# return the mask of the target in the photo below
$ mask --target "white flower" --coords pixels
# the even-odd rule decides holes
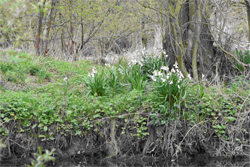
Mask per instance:
[[[180,79],[184,78],[183,74],[180,72]]]
[[[173,81],[170,81],[169,83],[170,85],[173,84]]]
[[[205,75],[203,73],[202,76],[202,81],[206,81]]]
[[[190,74],[189,74],[187,76],[191,81],[192,79]]]
[[[175,73],[175,69],[173,67],[171,70],[172,73]]]
[[[138,61],[138,63],[141,67],[142,66],[144,65],[140,62],[142,61]]]
[[[66,82],[68,78],[66,76],[64,79],[65,83]]]
[[[123,70],[120,68],[118,69],[121,74],[123,74]]]
[[[162,82],[165,82],[166,80],[167,79],[161,78]]]
[[[105,66],[110,67],[110,64],[105,64]]]
[[[155,82],[156,82],[156,78],[153,76],[151,76],[152,80]]]
[[[179,90],[180,88],[180,86],[178,85]]]
[[[155,70],[153,73],[154,76],[164,76],[162,75],[164,74],[159,71]]]
[[[154,70],[153,75],[156,76],[157,76],[157,72],[158,74],[157,70]]]
[[[178,68],[178,63],[176,61],[175,64],[173,65],[177,70]]]
[[[88,76],[90,77],[94,77],[94,74],[93,73],[89,73]]]
[[[169,72],[166,77],[168,80],[170,76],[169,74]]]
[[[157,75],[159,76],[163,76],[163,72],[162,74],[159,70]]]
[[[166,66],[162,66],[161,69],[161,70],[168,71],[170,69]]]
[[[97,68],[93,67],[92,72],[94,75],[96,73],[96,69]]]

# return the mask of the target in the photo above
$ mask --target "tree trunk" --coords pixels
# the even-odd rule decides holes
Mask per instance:
[[[44,52],[45,54],[43,55],[47,56],[49,54],[47,54],[49,50],[48,49],[48,44],[50,29],[51,24],[52,20],[54,20],[52,16],[53,16],[54,9],[56,4],[58,1],[59,0],[52,0],[51,5],[51,9],[47,17],[46,27],[45,30],[46,28],[45,40],[45,44],[44,48],[45,52]]]
[[[248,42],[250,42],[250,4],[249,0],[245,0],[245,2],[247,9],[247,14],[248,28]]]
[[[169,0],[166,2],[170,5],[167,5],[168,11],[167,19],[168,25],[168,30],[165,32],[168,32],[167,36],[168,35],[170,40],[171,48],[173,51],[175,57],[176,57],[179,68],[183,75],[183,76],[187,77],[188,75],[184,62],[184,56],[185,52],[184,47],[182,33],[181,25],[179,22],[179,17],[182,7],[183,0],[178,0],[177,2],[169,1]]]
[[[196,22],[194,38],[194,44],[192,58],[193,73],[193,77],[195,81],[198,81],[198,77],[197,64],[197,54],[198,46],[200,39],[199,39],[201,27],[201,10],[200,12],[201,8],[200,2],[199,0],[195,0],[195,4],[196,18]]]
[[[178,17],[175,16],[170,18],[165,22],[168,22],[168,27],[166,27],[166,34],[163,41],[163,46],[164,50],[168,53],[169,59],[169,64],[171,68],[173,64],[177,60],[178,64],[182,62],[186,69],[187,73],[193,73],[193,76],[197,81],[198,77],[198,73],[200,77],[203,72],[209,78],[213,72],[211,68],[213,66],[212,61],[213,57],[214,57],[212,36],[209,30],[208,25],[208,20],[202,16],[206,15],[205,13],[201,14],[202,9],[204,6],[197,2],[197,5],[200,4],[200,6],[196,6],[195,1],[197,0],[187,0],[181,4],[180,11]],[[179,60],[177,54],[177,48],[181,49],[181,53],[184,56],[179,56]],[[172,40],[171,38],[178,42],[176,44],[167,42]],[[178,31],[179,37],[173,38]],[[177,8],[177,4],[180,0],[174,2]],[[169,31],[170,25],[173,29]],[[178,26],[180,28],[177,32]],[[171,26],[175,24],[175,27]],[[167,9],[170,10],[170,8]],[[179,26],[176,25],[179,24]]]
[[[36,54],[37,56],[41,55],[42,45],[41,36],[42,26],[42,22],[44,13],[43,10],[46,0],[43,0],[43,1],[42,5],[39,5],[39,9],[38,24],[37,37],[36,46],[35,44],[36,50]]]

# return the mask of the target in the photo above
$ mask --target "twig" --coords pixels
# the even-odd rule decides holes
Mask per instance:
[[[207,121],[202,121],[195,125],[191,128],[190,128],[182,140],[177,147],[180,148],[181,145],[186,137],[192,129],[202,123],[204,123],[208,121],[206,120]],[[174,155],[173,156],[177,155],[177,153],[178,153],[180,149],[177,149]]]

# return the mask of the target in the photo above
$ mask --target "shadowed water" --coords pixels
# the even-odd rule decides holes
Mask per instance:
[[[67,167],[95,167],[99,166],[112,167],[246,167],[250,166],[250,159],[241,159],[233,160],[235,159],[227,160],[211,159],[207,160],[204,158],[188,161],[190,162],[181,161],[183,162],[172,162],[168,160],[158,160],[158,161],[151,157],[147,157],[146,159],[142,158],[133,158],[133,160],[128,159],[126,160],[127,161],[123,160],[122,161],[113,159],[114,160],[105,160],[107,159],[102,160],[81,158],[71,158],[63,160],[60,160],[53,162],[46,163],[45,166]],[[20,160],[10,160],[2,162],[0,162],[0,167],[6,167],[23,166],[23,167],[28,165],[28,161],[26,160],[22,160],[18,159]]]

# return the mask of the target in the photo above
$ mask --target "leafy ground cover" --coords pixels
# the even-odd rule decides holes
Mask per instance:
[[[96,65],[92,62],[84,60],[77,62],[67,62],[47,57],[35,57],[24,52],[6,51],[1,53],[0,70],[0,140],[8,147],[0,149],[2,155],[14,155],[20,157],[27,157],[31,153],[38,152],[38,147],[42,146],[46,149],[56,148],[56,154],[64,157],[68,157],[78,154],[88,156],[92,155],[104,157],[130,157],[136,155],[170,156],[173,160],[178,159],[179,155],[186,154],[191,157],[201,153],[216,157],[223,157],[244,156],[248,155],[249,145],[249,126],[250,122],[248,117],[250,104],[249,98],[250,92],[250,85],[247,76],[238,76],[231,80],[227,85],[218,83],[214,86],[203,81],[196,83],[190,78],[184,78],[176,64],[170,70],[164,58],[166,55],[155,56],[144,55],[142,61],[134,61],[128,62],[122,58],[117,64],[110,64],[103,66]]]

